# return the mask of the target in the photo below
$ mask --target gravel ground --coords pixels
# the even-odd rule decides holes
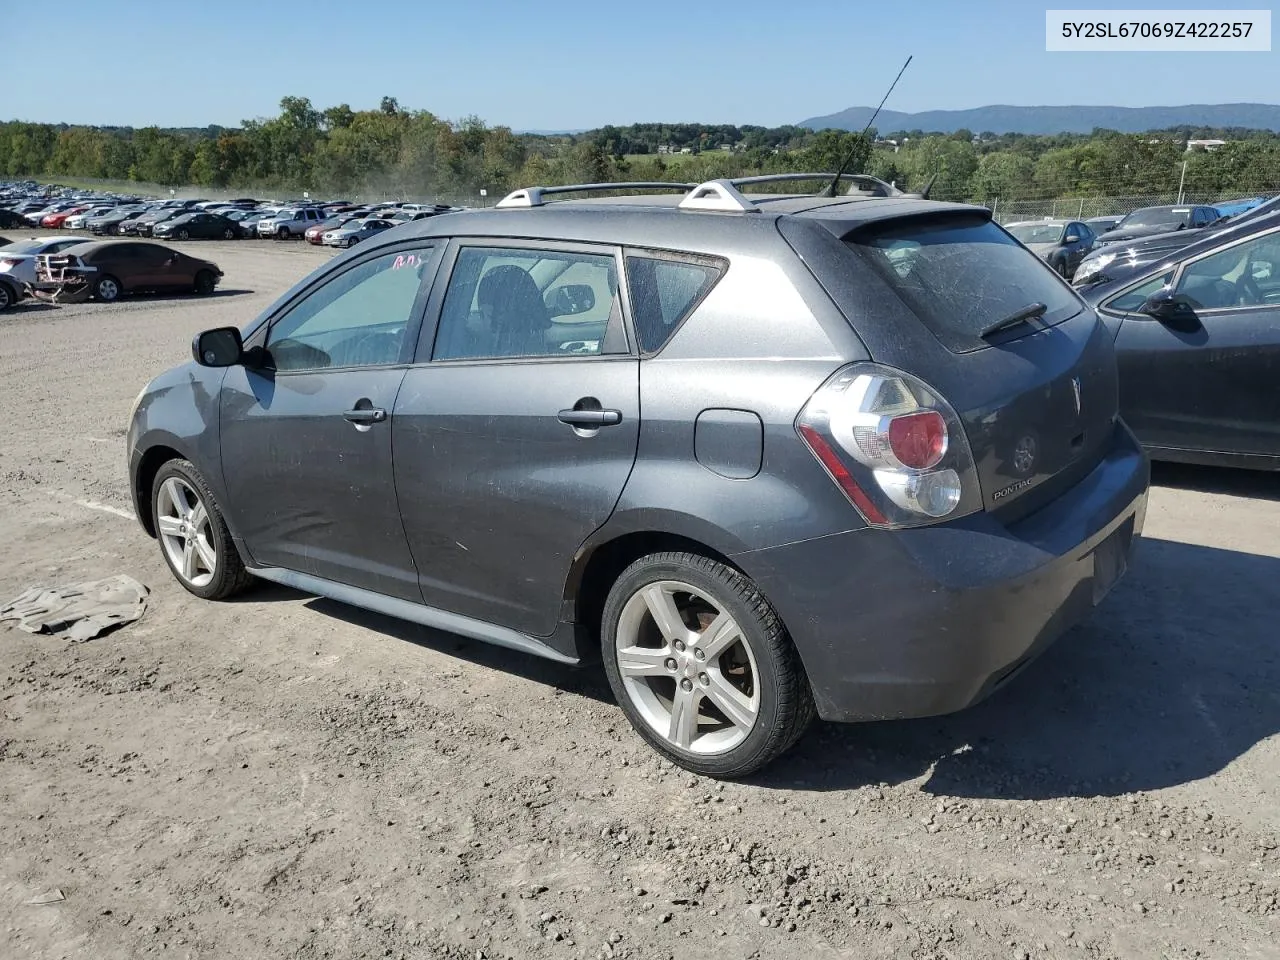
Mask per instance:
[[[199,602],[174,584],[155,546],[129,517],[122,437],[130,401],[149,377],[185,357],[197,329],[247,320],[328,254],[296,243],[192,244],[225,268],[224,288],[212,299],[150,299],[109,306],[24,306],[0,318],[0,411],[9,425],[0,444],[0,600],[35,584],[130,573],[152,587],[151,607],[141,622],[80,646],[0,627],[0,956],[6,958],[597,958],[836,958],[1280,957],[1280,478],[1243,472],[1157,468],[1146,532],[1133,568],[1095,615],[989,702],[947,719],[849,727],[817,725],[796,750],[753,781],[722,785],[693,778],[660,760],[630,731],[601,678],[269,586],[225,605]],[[42,906],[26,902],[56,889],[64,899]]]

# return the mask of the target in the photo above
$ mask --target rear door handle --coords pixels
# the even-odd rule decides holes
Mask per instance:
[[[387,411],[383,408],[356,408],[342,413],[345,420],[357,424],[370,424],[384,422],[387,418]]]
[[[622,423],[622,414],[620,410],[614,409],[561,409],[558,414],[558,419],[563,423],[574,426],[593,428],[608,425],[616,425]]]

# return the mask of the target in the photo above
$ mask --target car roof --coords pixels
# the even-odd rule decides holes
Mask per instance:
[[[698,240],[729,242],[743,230],[772,229],[779,219],[793,218],[811,222],[841,237],[856,229],[877,222],[934,215],[944,212],[966,212],[989,219],[991,213],[986,207],[907,198],[864,198],[799,196],[753,197],[761,215],[683,210],[678,207],[679,197],[624,197],[556,202],[530,209],[473,209],[409,222],[383,236],[388,243],[407,236],[488,236],[636,245],[661,249],[676,243],[692,248],[703,245]]]

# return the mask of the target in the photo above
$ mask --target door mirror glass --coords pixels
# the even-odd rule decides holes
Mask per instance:
[[[594,308],[596,302],[593,288],[586,284],[568,284],[558,288],[549,299],[548,308],[552,317],[575,315],[588,312]]]
[[[210,367],[229,367],[241,362],[243,347],[240,331],[234,327],[224,327],[207,330],[196,335],[192,346],[193,358],[197,364]]]
[[[1078,243],[1081,239],[1079,235],[1075,233],[1068,233],[1064,240],[1064,243],[1071,244]]]

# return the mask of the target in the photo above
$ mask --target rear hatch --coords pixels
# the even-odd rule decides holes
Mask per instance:
[[[1115,435],[1118,412],[1117,370],[1111,341],[1091,309],[1043,262],[989,220],[989,212],[978,208],[921,206],[907,216],[871,217],[852,225],[826,219],[821,230],[784,218],[779,228],[803,256],[864,343],[874,360],[919,376],[949,402],[964,424],[986,509],[1010,523],[1034,511],[1077,483],[1101,460]],[[992,325],[1028,311],[1039,314],[992,333]]]

